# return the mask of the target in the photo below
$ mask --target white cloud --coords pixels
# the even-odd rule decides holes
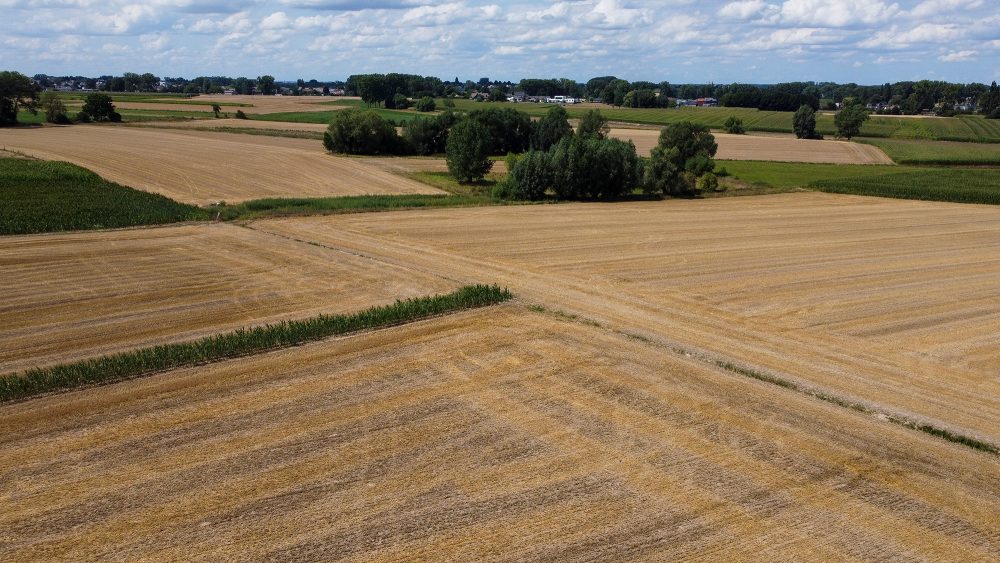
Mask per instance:
[[[762,0],[740,0],[742,1],[731,2],[725,5],[717,11],[719,17],[730,20],[738,20],[742,21],[760,18],[768,12],[777,11],[777,7],[769,4]]]
[[[955,62],[973,60],[976,56],[978,52],[971,50],[963,50],[961,51],[953,52],[942,55],[938,57],[939,60],[945,62]]]
[[[869,25],[889,21],[901,12],[897,3],[888,4],[881,0],[786,0],[781,7],[781,17],[783,22],[824,27],[842,27],[863,24]]]
[[[936,17],[955,12],[973,10],[982,6],[984,0],[927,0],[917,5],[917,6],[907,14],[914,18],[919,18]]]

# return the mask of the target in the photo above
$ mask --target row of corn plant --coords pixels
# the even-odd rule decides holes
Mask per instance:
[[[19,373],[0,376],[0,402],[16,401],[49,392],[123,380],[166,370],[218,361],[258,353],[358,331],[397,325],[460,310],[497,304],[513,298],[509,291],[496,285],[473,285],[460,288],[449,294],[400,300],[390,305],[372,307],[352,314],[322,315],[302,320],[283,321],[276,324],[241,329],[192,341],[144,348],[67,364],[32,369]]]

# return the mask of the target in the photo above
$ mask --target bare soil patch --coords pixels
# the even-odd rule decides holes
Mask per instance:
[[[1000,276],[1000,218],[992,207],[803,193],[717,200],[434,210],[259,222],[255,227],[402,264],[407,264],[467,283],[489,280],[508,285],[517,295],[653,338],[692,347],[846,397],[1000,444],[1000,331],[1000,302],[996,298]]]
[[[234,202],[267,197],[318,197],[371,194],[387,194],[444,193],[434,188],[366,165],[361,160],[328,155],[318,141],[219,133],[108,126],[78,126],[74,127],[0,130],[0,146],[44,159],[69,161],[89,169],[109,180],[128,186],[165,195],[181,202],[204,204],[220,201]]]
[[[716,159],[845,164],[893,164],[892,160],[878,148],[868,145],[843,141],[823,140],[804,140],[786,136],[762,135],[733,135],[713,132],[719,147]],[[611,129],[611,137],[632,141],[641,155],[648,155],[658,142],[659,130],[637,129]]]
[[[503,560],[745,559],[778,560],[906,557],[919,560],[996,560],[1000,555],[995,508],[1000,502],[1000,466],[987,456],[771,386],[725,374],[678,355],[609,332],[509,305],[386,330],[0,408],[0,558],[7,560],[191,559],[360,560]]]
[[[326,313],[352,312],[377,304],[451,290],[456,285],[438,277],[300,243],[228,224],[206,224],[148,229],[10,237],[0,237],[0,266],[3,272],[4,297],[0,305],[0,374],[140,347],[192,339],[238,327]]]

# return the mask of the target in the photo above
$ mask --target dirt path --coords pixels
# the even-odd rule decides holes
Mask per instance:
[[[351,560],[548,560],[571,561],[654,559],[780,560],[833,559],[996,560],[1000,553],[995,507],[1000,503],[1000,466],[982,454],[749,379],[727,375],[676,354],[599,329],[527,311],[521,304],[511,304],[406,326],[0,408],[0,560],[196,559]]]
[[[786,136],[782,137],[770,135],[734,135],[722,133],[713,133],[719,146],[716,158],[730,160],[748,160],[817,163],[852,164],[893,164],[892,160],[881,150],[873,146],[842,141],[824,140],[802,140]],[[658,142],[659,130],[624,129],[611,129],[611,137],[633,141],[640,155],[648,155]]]
[[[201,204],[225,201],[230,203],[268,197],[317,197],[372,194],[444,193],[434,188],[366,165],[356,159],[327,155],[319,141],[219,133],[108,126],[76,126],[0,130],[0,147],[20,151],[43,159],[68,161],[89,169],[107,179],[130,187],[163,194],[178,201]]]

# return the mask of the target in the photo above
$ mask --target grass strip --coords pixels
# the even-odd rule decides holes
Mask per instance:
[[[208,213],[198,207],[180,203],[160,195],[137,190],[107,181],[91,171],[69,163],[21,158],[0,158],[0,235],[7,235],[76,230],[116,228],[169,223],[208,218]]]
[[[443,195],[411,194],[409,195],[377,195],[345,196],[325,198],[273,198],[253,200],[231,205],[216,205],[204,208],[214,216],[226,221],[276,217],[368,212],[404,209],[498,205],[503,203],[487,196],[471,195]]]
[[[192,341],[148,347],[72,363],[27,370],[23,372],[0,376],[0,403],[22,400],[45,393],[119,381],[159,372],[261,353],[354,332],[394,326],[460,310],[494,305],[513,298],[508,290],[497,285],[469,285],[448,294],[400,300],[390,305],[372,307],[356,313],[336,315],[322,315],[302,320],[284,321],[257,327],[245,328]]]

